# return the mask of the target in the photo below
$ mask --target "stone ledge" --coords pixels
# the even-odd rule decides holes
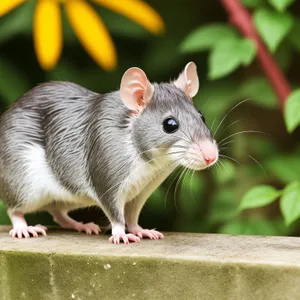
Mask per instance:
[[[107,242],[108,236],[89,236],[74,232],[55,230],[50,230],[47,237],[20,240],[8,238],[8,227],[0,227],[0,300],[16,300],[20,299],[37,300],[49,299],[54,300],[76,299],[80,300],[117,299],[187,299],[216,300],[223,299],[234,300],[263,299],[298,300],[300,292],[300,238],[286,237],[236,236],[225,235],[172,233],[166,233],[165,239],[156,241],[142,240],[140,244],[120,245],[112,245]]]

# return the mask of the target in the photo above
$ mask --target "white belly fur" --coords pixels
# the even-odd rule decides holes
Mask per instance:
[[[24,193],[21,192],[22,207],[24,207],[25,212],[36,211],[50,204],[55,201],[63,201],[66,205],[69,203],[73,205],[78,203],[78,206],[85,206],[95,205],[95,202],[89,197],[85,196],[75,195],[66,190],[55,178],[47,162],[43,148],[37,145],[31,145],[24,148],[22,158],[23,163],[25,159],[24,169],[22,173],[23,177],[23,187]]]

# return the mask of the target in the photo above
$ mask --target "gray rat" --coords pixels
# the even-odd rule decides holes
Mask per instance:
[[[111,223],[112,235],[108,240],[115,244],[137,242],[143,237],[154,239],[163,238],[163,234],[155,230],[144,229],[138,225],[139,214],[145,202],[154,191],[176,167],[181,166],[196,170],[203,169],[215,163],[218,158],[218,147],[205,123],[204,116],[193,106],[192,99],[198,91],[199,82],[195,64],[190,62],[176,80],[169,83],[151,84],[142,70],[136,67],[128,69],[122,77],[120,91],[104,94],[98,94],[70,82],[49,82],[37,86],[18,99],[0,118],[0,198],[4,200],[8,207],[8,213],[13,225],[10,236],[20,238],[33,236],[46,235],[46,227],[40,225],[28,226],[24,217],[26,213],[44,210],[49,212],[57,223],[63,227],[97,234],[101,231],[97,225],[93,223],[82,224],[68,216],[68,212],[81,207],[98,206],[103,210]],[[125,224],[129,232],[125,234]]]

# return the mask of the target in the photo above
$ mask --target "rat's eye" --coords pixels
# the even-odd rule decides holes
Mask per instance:
[[[198,112],[200,115],[203,122],[205,123],[205,118],[199,110],[198,111]]]
[[[173,133],[178,130],[179,126],[179,125],[178,121],[174,118],[172,117],[170,117],[166,119],[163,122],[163,128],[165,132],[171,134],[169,133]]]

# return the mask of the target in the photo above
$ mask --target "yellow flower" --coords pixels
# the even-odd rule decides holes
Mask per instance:
[[[94,9],[88,4],[86,0],[38,0],[35,10],[33,32],[35,49],[38,60],[43,69],[50,70],[54,68],[61,54],[62,46],[62,29],[60,3],[64,6],[67,16],[72,28],[82,45],[90,56],[105,70],[112,70],[117,65],[117,57],[115,47],[110,35],[102,20]],[[123,15],[134,21],[154,34],[160,33],[164,29],[164,24],[158,13],[147,4],[140,0],[92,0],[92,1]],[[0,0],[0,17],[22,4],[31,0]]]

